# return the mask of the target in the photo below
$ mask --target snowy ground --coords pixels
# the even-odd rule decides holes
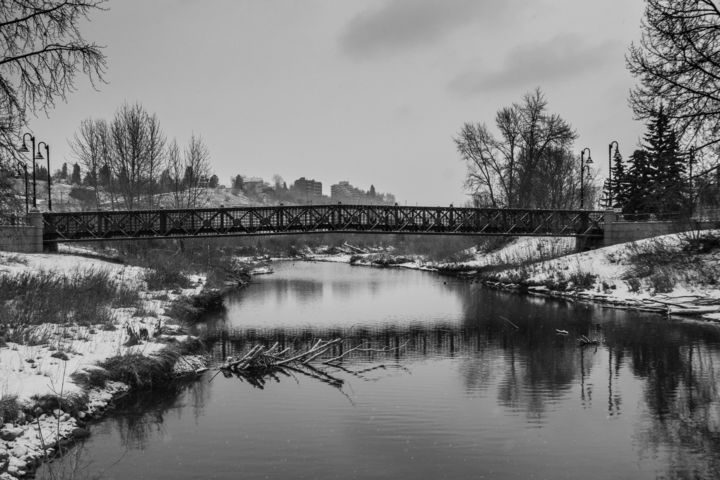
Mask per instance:
[[[22,344],[9,342],[0,349],[0,397],[16,396],[21,404],[32,405],[32,397],[47,395],[67,397],[81,392],[83,388],[72,380],[71,374],[94,368],[97,363],[114,356],[130,353],[152,354],[163,349],[172,332],[178,329],[171,319],[163,314],[165,309],[178,296],[197,294],[204,286],[204,277],[193,277],[195,288],[172,292],[168,291],[144,292],[143,269],[76,255],[22,254],[0,252],[0,275],[13,275],[25,272],[54,272],[59,275],[73,275],[79,272],[108,271],[115,280],[123,285],[136,287],[141,290],[141,308],[112,309],[113,326],[102,324],[86,326],[43,324],[28,328],[25,334],[26,341]],[[43,445],[71,436],[77,427],[77,420],[58,410],[52,414],[44,414],[33,422],[18,426],[10,424],[0,425],[0,480],[24,475],[29,467],[45,456]],[[91,391],[86,414],[91,415],[105,406],[116,393],[128,389],[124,385],[110,382],[105,389]],[[149,339],[132,346],[125,346],[132,332],[136,335],[146,331]],[[195,368],[202,366],[192,357],[182,363]],[[187,336],[172,336],[182,341]],[[73,253],[88,253],[78,249]]]
[[[720,250],[699,254],[684,253],[683,248],[687,243],[687,236],[683,234],[672,234],[564,256],[548,260],[504,269],[490,274],[493,281],[505,286],[511,286],[520,282],[537,286],[530,289],[536,293],[559,295],[565,295],[572,290],[579,297],[615,304],[664,310],[671,314],[701,316],[712,321],[720,318],[720,287],[715,283],[720,275]],[[572,282],[584,278],[592,278],[589,284],[580,288]],[[567,284],[562,291],[552,291],[554,286]],[[720,231],[707,231],[706,234],[718,236]],[[643,256],[649,257],[658,256],[644,261],[637,259]],[[668,262],[663,262],[661,257],[669,258]]]
[[[720,288],[713,279],[720,281],[720,251],[691,256],[678,254],[691,263],[680,265],[650,266],[658,271],[636,278],[637,266],[631,261],[638,253],[651,252],[660,245],[660,251],[679,253],[688,239],[684,234],[673,234],[574,254],[575,239],[568,237],[518,237],[497,250],[487,252],[471,250],[472,258],[463,262],[447,263],[430,262],[415,256],[412,261],[390,265],[394,267],[427,270],[457,271],[459,275],[472,276],[479,275],[491,286],[514,289],[520,288],[520,284],[532,285],[529,289],[532,294],[579,298],[624,307],[643,309],[676,315],[685,315],[720,321]],[[346,253],[307,255],[311,260],[342,262],[349,262],[351,255]],[[372,266],[375,254],[363,254],[354,264]],[[657,291],[656,273],[672,284],[671,288]],[[573,280],[591,278],[590,284],[579,287]],[[720,235],[720,231],[708,231],[707,234]],[[482,270],[492,267],[492,273]]]

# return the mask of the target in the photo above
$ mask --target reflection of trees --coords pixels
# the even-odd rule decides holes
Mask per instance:
[[[668,452],[670,468],[669,477],[720,478],[720,458],[717,454],[720,450],[720,400],[718,389],[720,374],[715,366],[718,361],[717,345],[720,341],[720,331],[714,326],[678,322],[674,320],[665,321],[656,318],[647,322],[625,322],[622,327],[609,330],[606,334],[614,355],[627,358],[633,374],[645,380],[643,393],[646,405],[653,419],[647,428],[639,432],[636,437],[644,450],[657,450],[661,448]]]
[[[657,315],[610,309],[600,309],[583,304],[539,297],[529,299],[511,292],[484,290],[475,291],[476,286],[466,285],[452,287],[463,302],[463,317],[460,323],[373,328],[244,331],[230,332],[223,337],[220,331],[208,332],[218,358],[244,351],[259,341],[270,344],[277,340],[285,347],[304,349],[316,338],[345,338],[346,346],[366,342],[375,348],[391,347],[406,343],[405,348],[391,354],[401,363],[424,357],[457,357],[466,393],[473,396],[491,384],[498,384],[497,403],[506,408],[525,411],[530,418],[543,417],[553,403],[571,390],[580,392],[578,400],[583,407],[602,406],[609,416],[622,415],[622,395],[628,388],[619,381],[629,371],[642,385],[642,406],[648,410],[635,434],[636,444],[642,449],[669,455],[671,478],[696,475],[701,478],[720,478],[720,456],[710,453],[720,451],[720,405],[718,387],[720,376],[716,367],[720,332],[716,326],[663,319]],[[601,345],[580,348],[574,340],[581,335],[599,339]],[[357,353],[348,358],[354,361],[376,361],[379,357],[371,353]],[[569,336],[558,336],[555,329],[568,330]]]
[[[483,290],[482,295],[466,295],[464,305],[464,326],[475,328],[484,333],[489,347],[498,350],[505,362],[498,370],[502,372],[502,379],[499,384],[498,401],[505,407],[516,409],[523,408],[530,417],[541,417],[546,409],[546,403],[564,394],[573,386],[577,378],[589,375],[593,364],[594,350],[576,348],[575,336],[581,333],[595,337],[599,335],[592,322],[592,310],[563,302],[547,301],[541,298],[532,298],[531,306],[513,293]],[[573,336],[563,337],[557,335],[555,329],[571,330]],[[582,394],[590,393],[583,389]]]
[[[111,420],[118,432],[123,446],[127,449],[135,449],[144,450],[152,437],[153,433],[164,431],[164,419],[168,412],[173,410],[182,411],[177,402],[182,393],[189,389],[193,400],[193,412],[196,422],[201,415],[210,393],[206,382],[180,382],[160,391],[146,392],[129,395],[118,402],[116,413]]]

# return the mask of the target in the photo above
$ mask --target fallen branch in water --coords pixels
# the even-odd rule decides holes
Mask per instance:
[[[260,344],[254,346],[242,356],[228,357],[225,362],[218,370],[228,377],[234,375],[258,388],[263,388],[268,380],[280,381],[279,375],[290,376],[295,372],[324,382],[339,388],[343,385],[344,381],[323,370],[323,366],[331,367],[358,376],[375,369],[386,368],[382,365],[356,372],[341,367],[342,361],[353,352],[361,352],[386,353],[398,350],[405,347],[406,343],[396,347],[372,348],[362,344],[343,350],[341,337],[330,340],[319,339],[308,349],[303,351],[290,353],[288,348],[280,350],[277,342],[268,348]],[[331,355],[331,358],[322,358]]]
[[[581,335],[577,340],[579,346],[584,347],[584,346],[599,345],[599,340],[595,339],[591,339],[584,335]]]

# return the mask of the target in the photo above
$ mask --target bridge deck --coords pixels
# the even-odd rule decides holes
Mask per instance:
[[[364,233],[489,235],[536,236],[602,236],[603,212],[580,210],[547,210],[355,205],[318,205],[220,208],[44,213],[44,243],[129,239],[238,236],[341,232]]]

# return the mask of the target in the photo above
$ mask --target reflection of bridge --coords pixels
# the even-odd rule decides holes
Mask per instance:
[[[211,208],[197,209],[43,213],[43,243],[129,239],[238,236],[341,232],[348,233],[437,234],[532,236],[551,236],[598,237],[603,235],[603,212],[580,210],[550,210],[390,206],[337,204],[322,205]]]

